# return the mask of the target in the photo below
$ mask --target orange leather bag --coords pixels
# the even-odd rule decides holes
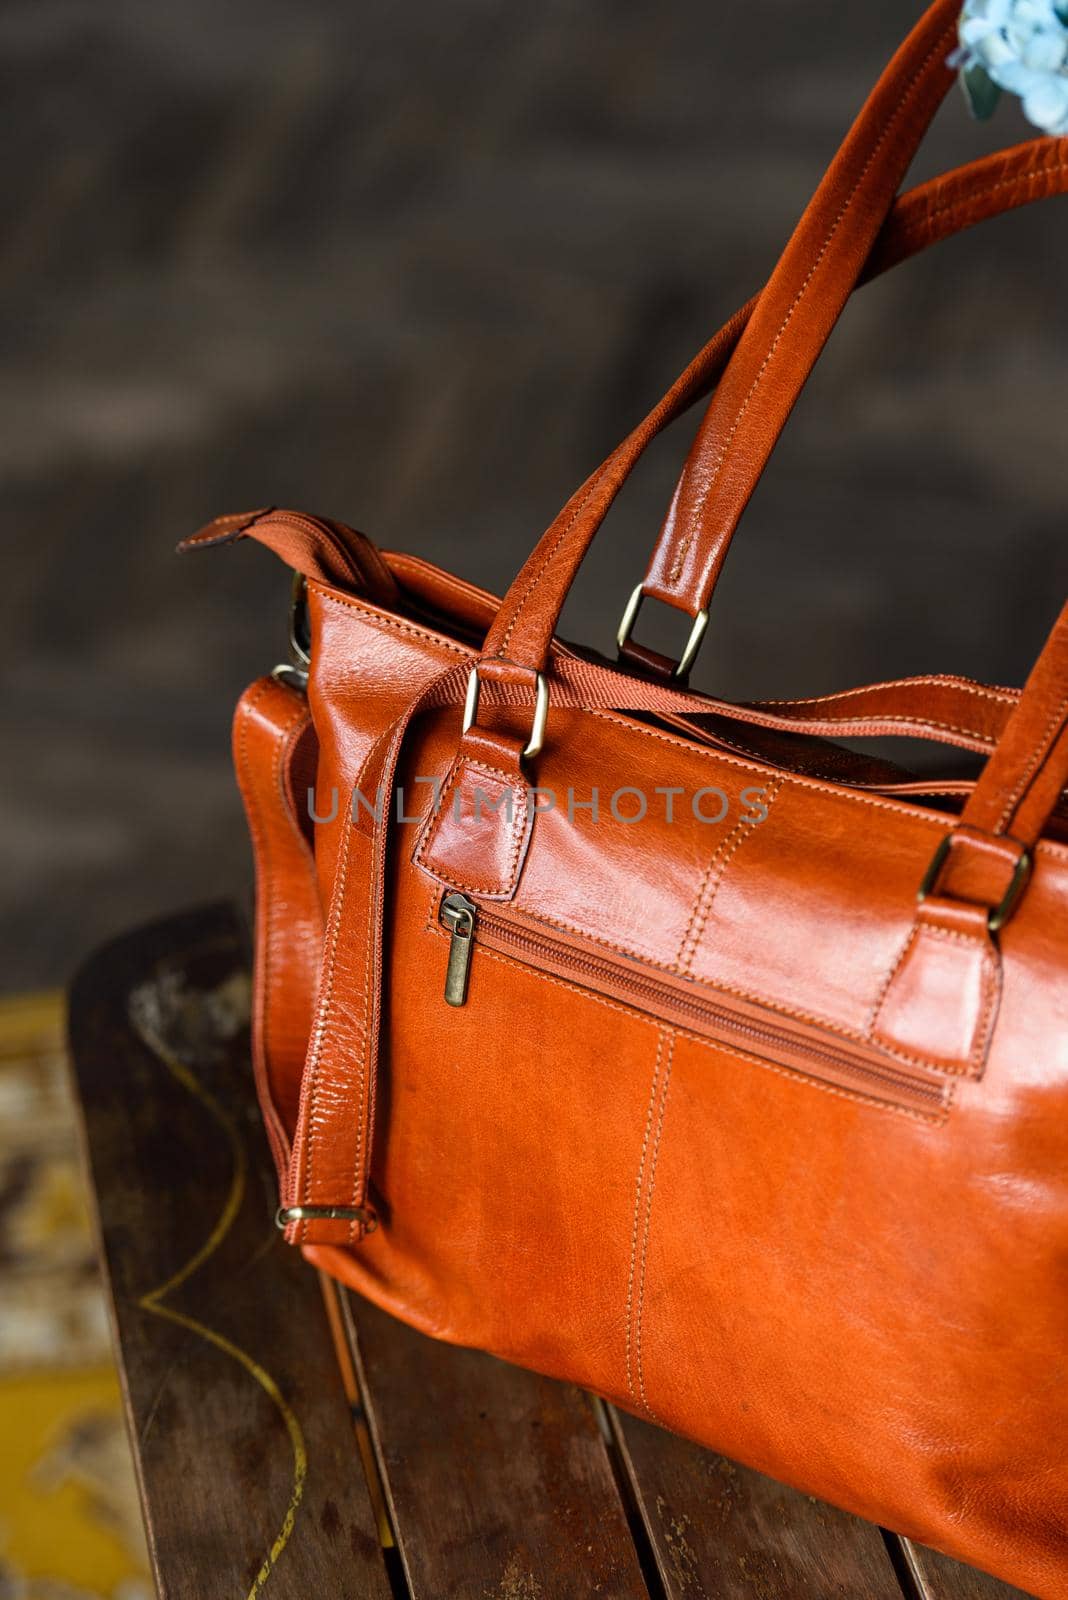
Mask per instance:
[[[419,1329],[568,1379],[821,1497],[980,1566],[1048,1600],[1068,1596],[1068,822],[1068,611],[1063,613],[1021,693],[945,676],[888,682],[808,701],[736,706],[688,690],[684,674],[629,636],[642,597],[654,595],[689,618],[688,667],[732,533],[798,393],[856,283],[964,225],[1066,187],[1067,140],[1040,139],[894,198],[920,138],[948,87],[959,0],[935,0],[876,85],[766,286],[702,351],[665,397],[562,510],[501,602],[410,555],[384,554],[340,523],[275,509],[216,520],[189,545],[259,539],[297,571],[308,628],[300,663],[252,685],[237,708],[233,749],[257,859],[254,1070],[281,1182],[280,1226],[310,1260]],[[579,562],[628,472],[655,433],[710,388],[713,392],[613,664],[556,640],[555,623]],[[986,756],[980,778],[937,789],[828,741],[891,732],[942,741]]]

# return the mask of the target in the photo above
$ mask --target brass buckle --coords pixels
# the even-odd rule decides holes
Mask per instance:
[[[988,928],[991,933],[997,933],[1010,918],[1030,878],[1033,862],[1030,850],[1021,845],[1021,853],[1008,886],[999,904],[988,912]],[[950,831],[942,839],[933,856],[918,890],[917,900],[921,904],[934,893],[939,878],[950,853],[955,835]]]
[[[693,620],[693,624],[681,657],[673,670],[673,676],[680,678],[686,677],[698,653],[708,624],[709,614],[707,608],[700,611]],[[631,634],[645,597],[643,583],[639,583],[628,600],[616,635],[618,650],[622,652]]]
[[[282,1231],[293,1222],[312,1220],[327,1220],[358,1221],[363,1225],[367,1233],[373,1232],[377,1226],[377,1216],[371,1209],[361,1207],[321,1206],[299,1206],[278,1208],[275,1219],[277,1227]]]
[[[539,671],[536,675],[536,695],[530,739],[521,754],[525,758],[535,757],[541,750],[544,742],[549,701],[547,681]],[[466,734],[473,725],[477,716],[480,687],[477,664],[472,668],[468,678],[461,731]]]
[[[306,580],[300,572],[294,571],[291,587],[289,614],[289,635],[290,661],[277,664],[272,670],[271,677],[301,692],[306,691],[311,660],[308,647],[309,633]]]

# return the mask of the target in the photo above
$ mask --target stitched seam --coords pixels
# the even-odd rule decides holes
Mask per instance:
[[[305,1161],[304,1192],[311,1196],[313,1192],[313,1174],[317,1124],[316,1116],[321,1078],[319,1067],[332,1005],[337,951],[344,913],[351,842],[355,829],[352,823],[350,818],[346,831],[335,894],[337,915],[333,928],[317,1006],[317,1013],[305,1075],[311,1083],[308,1116],[307,1152]],[[369,749],[354,787],[358,787],[360,778],[385,736],[384,732]],[[304,1219],[300,1225],[300,1242],[307,1242],[310,1219]],[[361,1037],[365,1029],[361,1023]],[[353,1230],[350,1224],[350,1241]]]
[[[892,690],[915,687],[949,687],[979,698],[991,699],[1003,703],[1015,703],[1019,697],[1019,690],[1002,686],[991,686],[945,674],[930,674],[885,682],[860,689],[837,691],[822,695],[791,699],[766,699],[755,703],[753,709],[775,706],[814,706],[831,703],[861,694],[869,694],[876,689]]]
[[[603,479],[613,458],[610,457],[597,471],[569,519],[544,557],[512,608],[512,615],[500,646],[496,653],[499,658],[504,656],[516,625],[530,596],[541,581],[561,545],[567,537]]]
[[[241,702],[242,717],[238,743],[239,764],[244,781],[243,789],[257,872],[257,896],[261,891],[260,880],[266,876],[269,852],[267,846],[268,834],[263,825],[259,795],[254,782],[248,755],[248,735],[254,709],[269,691],[271,684],[264,682]],[[259,1008],[261,1067],[267,1101],[265,1117],[273,1132],[272,1143],[277,1142],[285,1157],[286,1167],[290,1156],[289,1144],[271,1095],[268,1068],[270,1049],[268,1037],[271,1009],[267,1001],[272,966],[273,906],[271,895],[263,892],[264,922],[262,985],[262,1004]],[[282,746],[280,740],[276,756],[276,776],[280,779]],[[286,724],[285,732],[289,731],[291,724]],[[300,721],[299,715],[292,720]]]
[[[303,1190],[312,1200],[314,1196],[313,1180],[317,1121],[317,1110],[321,1078],[319,1070],[322,1050],[331,1009],[337,950],[341,928],[351,840],[354,829],[347,827],[337,887],[337,914],[330,940],[321,996],[318,1003],[310,1059],[306,1070],[310,1080],[310,1095],[307,1125],[308,1129]],[[310,1219],[303,1219],[300,1225],[300,1242],[307,1242]]]
[[[735,997],[753,1003],[788,1019],[801,1022],[827,1032],[855,1044],[866,1045],[870,1043],[869,1034],[849,1027],[831,1018],[801,1010],[770,998],[759,992],[721,981],[693,980],[704,990]],[[632,950],[562,921],[518,907],[523,915],[534,921],[553,926],[587,939],[641,964],[672,972],[676,969],[643,953]],[[931,1064],[927,1059],[889,1045],[884,1047],[893,1058],[909,1065],[929,1069]],[[447,936],[442,929],[441,938]]]
[[[480,943],[476,948],[479,955],[496,955],[521,971],[533,972],[547,981],[554,981],[623,1015],[634,1017],[653,1026],[670,1027],[678,1034],[704,1045],[729,1051],[759,1065],[766,1065],[764,1058],[748,1051],[741,1045],[723,1043],[677,1020],[668,1021],[655,1017],[637,1004],[611,1000],[594,989],[581,984],[573,984],[555,974]],[[722,996],[729,995],[757,1005],[791,1022],[800,1022],[841,1039],[850,1046],[870,1047],[872,1027],[870,1014],[863,1033],[849,1029],[832,1020],[800,1011],[753,992],[726,984],[695,982],[696,987]],[[879,1049],[894,1060],[929,1072],[941,1070],[932,1059],[912,1055],[890,1043],[880,1043]],[[442,941],[450,936],[433,915],[436,896],[432,897],[423,931]],[[807,1076],[802,1070],[782,1068],[788,1075]],[[939,1084],[944,1094],[950,1086]],[[862,1091],[857,1090],[861,1099],[867,1098]]]
[[[721,846],[719,868],[704,895],[704,903],[692,935],[692,946],[682,969],[688,973],[700,942],[714,900],[723,881],[727,868],[735,857],[741,845],[752,832],[753,825],[740,820],[736,825],[733,839],[728,838]],[[772,783],[764,793],[768,813],[782,786],[781,780]]]
[[[926,923],[922,927],[922,931],[928,936],[947,942],[958,943],[967,946],[974,945],[977,941],[971,936],[952,929],[948,929]],[[985,948],[980,941],[980,948]]]
[[[995,1011],[1000,996],[1001,978],[1001,967],[995,955],[990,950],[983,950],[983,978],[985,993],[984,1007],[976,1033],[971,1059],[971,1063],[976,1074],[981,1072],[988,1052]]]
[[[364,602],[333,593],[324,586],[313,581],[308,584],[329,604],[357,611],[366,622],[380,629],[404,632],[462,657],[471,658],[476,652],[453,643],[442,636],[426,632],[398,619],[375,612]],[[899,815],[906,814],[933,827],[940,826],[939,820],[923,816],[918,810],[878,799],[829,782],[799,774],[783,774],[783,782],[839,798],[845,798]],[[569,708],[679,749],[695,752],[693,740],[675,737],[606,710]],[[764,775],[774,770],[753,760],[745,760],[721,751],[721,760],[745,771]],[[1042,849],[1058,860],[1068,860],[1068,849],[1050,841],[1042,841]]]
[[[360,1000],[362,1016],[359,1026],[360,1040],[357,1064],[358,1075],[357,1088],[356,1145],[354,1156],[352,1203],[354,1208],[360,1203],[361,1167],[364,1156],[366,1111],[365,1102],[367,1070],[368,1010],[371,991],[372,955],[375,943],[378,873],[377,860],[372,841],[372,859],[368,898],[363,990]],[[355,1242],[357,1221],[353,1219],[349,1226],[349,1243]]]
[[[633,1332],[633,1297],[638,1251],[639,1221],[645,1166],[658,1089],[662,1052],[666,1031],[662,1027],[658,1031],[657,1048],[636,1180],[630,1255],[625,1304],[625,1366],[627,1389],[632,1401],[636,1400],[632,1360]]]
[[[710,749],[718,749],[723,747],[748,759],[753,755],[753,751],[744,745],[733,739],[729,738],[718,730],[714,733],[709,732],[694,724],[693,733],[695,738],[700,738]],[[828,774],[823,774],[827,781],[831,781]]]
[[[919,809],[894,803],[857,792],[846,785],[836,785],[801,774],[783,773],[769,764],[695,746],[692,740],[684,739],[634,721],[613,712],[591,708],[583,714],[608,722],[634,733],[698,755],[714,756],[722,763],[743,771],[778,778],[795,787],[862,804],[900,816],[904,815],[945,831],[945,818],[931,818]],[[1063,855],[1068,859],[1068,848]]]
[[[935,1126],[942,1126],[946,1119],[945,1113],[931,1113],[865,1094],[776,1064],[751,1054],[738,1047],[722,1045],[683,1028],[673,1027],[672,1032],[704,1050],[730,1054],[799,1086],[811,1088],[871,1109],[888,1111]],[[475,953],[476,959],[496,961],[514,970],[535,974],[538,980],[564,989],[593,1004],[599,1005],[644,1026],[658,1029],[663,1026],[645,1015],[551,974],[534,969],[484,945],[480,945]],[[920,1065],[930,1068],[929,1062],[916,1062]]]
[[[728,867],[754,826],[740,819],[712,856],[692,908],[690,920],[677,957],[677,970],[683,975],[689,975],[712,905]],[[781,781],[774,781],[765,791],[765,801],[768,812],[782,786]]]
[[[981,1067],[985,1057],[992,1014],[997,988],[997,967],[992,951],[979,945],[983,968],[984,1003],[975,1036],[965,1066],[945,1056],[932,1056],[929,1061],[940,1070],[959,1077]],[[868,1027],[869,1035],[880,1035],[879,1018],[894,979],[920,935],[945,942],[975,947],[976,942],[971,936],[925,924],[916,924],[913,928],[881,989],[871,1013]]]
[[[1035,775],[1036,771],[1045,760],[1055,728],[1063,721],[1068,705],[1068,693],[1061,700],[1049,720],[1040,739],[1015,787],[1012,791],[993,831],[999,834],[1006,829]]]
[[[987,732],[921,715],[889,714],[872,713],[847,716],[824,716],[813,720],[823,724],[832,724],[837,727],[854,727],[870,731],[875,737],[880,726],[892,724],[921,728],[927,727],[973,739],[991,747],[995,742],[995,736]]]
[[[491,621],[501,603],[499,599],[477,585],[435,566],[423,558],[395,550],[380,550],[379,554],[384,564],[391,573],[397,567],[417,584],[429,576],[444,578],[451,593],[486,609],[487,617],[478,619],[477,626],[485,626]]]
[[[819,251],[792,303],[759,369],[718,454],[712,474],[700,496],[690,521],[689,531],[680,543],[669,576],[669,583],[677,582],[702,515],[748,409],[778,351],[782,338],[820,268],[838,229],[856,198],[878,154],[930,68],[956,30],[955,26],[945,30],[911,78],[888,122],[883,128],[848,196],[841,206]]]
[[[471,658],[478,654],[474,650],[457,644],[446,637],[418,627],[402,619],[384,614],[372,608],[370,604],[355,597],[346,597],[313,580],[309,580],[309,589],[314,589],[323,602],[338,608],[356,611],[369,624],[382,630],[397,631],[431,644],[460,657]]]
[[[446,805],[458,781],[461,768],[461,759],[458,754],[453,761],[447,782],[441,794],[439,804],[435,807],[432,800],[414,856],[415,863],[421,866],[425,864],[425,851],[434,829],[435,825]]]
[[[997,967],[994,955],[989,946],[979,945],[983,968],[984,1003],[974,1041],[968,1057],[968,1064],[976,1069],[982,1066],[996,991]],[[924,924],[922,931],[925,936],[944,942],[969,945],[974,942],[967,936],[952,930]],[[960,1074],[967,1069],[947,1062],[946,1070]]]
[[[1004,189],[1033,191],[1038,181],[1059,172],[1068,170],[1068,163],[1062,160],[1046,162],[1025,173],[1019,174],[982,186],[963,198],[955,198],[925,212],[924,222],[928,223],[938,217],[972,209],[978,201]],[[1056,153],[1056,144],[1051,150]]]
[[[280,925],[277,905],[273,897],[268,896],[265,919],[265,938],[266,948],[264,978],[264,1001],[262,1010],[264,1071],[270,1088],[268,1065],[271,1053],[268,1037],[269,1025],[273,1012],[269,997],[277,964],[276,940],[284,930]],[[306,706],[297,706],[284,724],[282,737],[277,741],[274,766],[274,787],[289,827],[294,828],[293,814],[285,791],[284,763],[292,754],[294,735],[298,733],[307,714]],[[270,853],[269,830],[264,836],[264,861],[266,866]],[[283,1131],[287,1148],[289,1142]],[[310,868],[314,873],[314,862]]]
[[[957,788],[951,785],[943,790],[934,784],[925,784],[920,780],[902,780],[903,787],[897,783],[850,779],[845,786],[880,793],[897,792],[900,786],[903,793],[928,794],[943,792],[953,794],[959,793]],[[750,760],[755,753],[752,748],[725,735],[718,729],[714,732],[704,729],[700,724],[681,717],[691,730],[693,739],[712,750],[725,749]],[[826,769],[808,771],[805,775],[826,783],[835,783],[834,773]],[[752,724],[754,729],[761,724]]]
[[[256,518],[248,520],[238,516],[216,519],[208,528],[184,540],[183,544],[188,548],[202,544],[220,541],[254,525]]]
[[[899,793],[906,798],[910,795],[929,796],[941,793],[948,796],[969,795],[974,785],[962,780],[941,785],[920,780],[877,781],[856,779],[842,779],[841,786],[861,791],[865,790],[883,794]],[[708,732],[696,724],[692,724],[693,736],[713,751],[722,748],[750,759],[754,753],[752,749],[725,735],[717,729],[715,733]],[[835,782],[834,772],[824,769],[808,771],[805,776],[830,784]],[[986,740],[988,747],[995,741]]]
[[[898,971],[903,964],[918,934],[918,925],[913,924],[893,964],[881,985],[875,1000],[869,1012],[866,1031],[869,1035],[876,1031],[876,1024],[884,1002],[893,981]]]
[[[906,817],[918,823],[945,831],[945,817],[932,817],[919,808],[900,802],[893,802],[860,792],[846,784],[834,784],[802,774],[784,773],[769,764],[743,759],[728,752],[695,745],[692,739],[684,739],[601,709],[590,709],[583,714],[614,724],[629,731],[699,756],[713,757],[728,766],[768,777],[781,777],[784,784],[892,813],[898,817]],[[1035,849],[1054,860],[1068,863],[1068,847],[1051,840],[1041,839]]]
[[[980,187],[930,208],[915,222],[915,243],[909,244],[909,231],[897,224],[897,249],[891,252],[891,261],[901,261],[936,242],[936,237],[950,237],[932,226],[940,217],[962,213],[967,216],[966,226],[972,226],[989,218],[975,214],[980,202],[1003,189],[1011,189],[1022,204],[1037,199],[1049,197],[1049,192],[1041,181],[1065,169],[1065,163],[1045,160],[1030,170]],[[869,261],[865,268],[865,279],[886,270],[886,265],[878,259],[882,252],[873,249],[874,271]],[[894,232],[887,229],[887,244],[895,240]],[[901,252],[901,244],[910,246]]]
[[[510,790],[515,800],[518,796],[522,826],[517,829],[513,820],[512,827],[513,839],[504,884],[478,885],[460,882],[450,874],[448,881],[458,888],[487,894],[514,886],[519,858],[525,836],[528,817],[525,785],[521,787],[507,772],[473,759],[456,758],[448,784],[443,792],[438,807],[430,812],[414,857],[415,864],[434,872],[427,860],[427,852],[436,845],[437,824],[446,811],[446,797],[450,795],[455,787],[462,769],[471,768],[502,779]]]
[[[673,1065],[674,1034],[668,1033],[668,1050],[660,1095],[657,1125],[650,1163],[649,1177],[647,1187],[636,1318],[635,1343],[635,1354],[641,1404],[652,1421],[660,1421],[648,1401],[645,1383],[642,1346],[647,1257],[655,1183],[662,1133]]]
[[[438,931],[438,920],[435,914],[441,892],[435,888],[431,893],[428,905],[423,932],[436,935]]]

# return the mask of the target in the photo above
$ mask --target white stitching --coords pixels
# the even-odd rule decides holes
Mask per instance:
[[[649,1176],[646,1188],[646,1201],[640,1269],[635,1336],[635,1354],[641,1404],[652,1421],[660,1420],[650,1405],[646,1394],[642,1346],[647,1256],[657,1167],[673,1064],[674,1034],[668,1031],[668,1050],[660,1095],[656,1130],[650,1162]]]
[[[955,36],[955,25],[944,31],[910,79],[893,112],[872,148],[856,181],[836,216],[818,253],[774,338],[718,454],[713,471],[700,496],[691,518],[689,531],[680,544],[668,576],[669,583],[676,584],[703,512],[729,454],[738,430],[752,401],[777,353],[781,340],[821,266],[837,230],[854,202],[879,152],[930,68],[944,49],[947,40]]]
[[[727,1046],[673,1025],[672,1030],[676,1035],[705,1050],[727,1053],[802,1087],[808,1087],[871,1109],[903,1115],[930,1125],[941,1126],[946,1119],[944,1113],[929,1113],[853,1090],[780,1066],[735,1045]],[[556,985],[593,1004],[599,1005],[643,1026],[658,1028],[662,1026],[651,1017],[540,969],[535,975],[538,981]],[[512,970],[531,973],[534,969],[482,944],[476,948],[475,959],[501,962]],[[930,1067],[930,1063],[918,1062],[916,1064]]]
[[[634,1388],[632,1358],[633,1326],[633,1295],[638,1249],[639,1223],[645,1166],[657,1095],[663,1046],[667,1030],[659,1027],[656,1054],[636,1179],[630,1254],[625,1305],[625,1366],[627,1389],[632,1399],[636,1398]]]

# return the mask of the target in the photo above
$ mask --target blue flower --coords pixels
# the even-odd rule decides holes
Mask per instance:
[[[1049,134],[1068,134],[1068,0],[965,0],[959,27],[960,47],[949,63],[961,68],[962,82],[976,116],[990,116],[1002,89],[1020,96],[1027,119]]]

